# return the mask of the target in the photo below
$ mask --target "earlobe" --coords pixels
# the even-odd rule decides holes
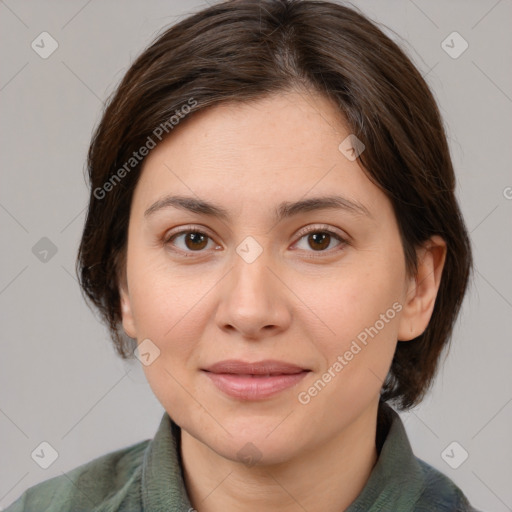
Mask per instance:
[[[125,286],[120,286],[119,289],[122,321],[123,329],[128,336],[132,338],[136,338],[136,333],[134,321],[132,311],[131,305],[130,298]]]
[[[417,250],[418,265],[416,274],[410,281],[405,298],[398,331],[398,341],[409,341],[421,335],[427,327],[433,311],[442,276],[442,272],[446,257],[446,243],[439,235],[434,235]]]

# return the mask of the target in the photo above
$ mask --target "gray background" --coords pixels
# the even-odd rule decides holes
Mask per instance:
[[[127,363],[115,356],[106,331],[83,302],[74,273],[74,261],[84,220],[87,191],[83,173],[85,157],[93,128],[99,120],[102,104],[137,55],[163,27],[206,5],[200,2],[170,1],[36,1],[0,0],[1,67],[0,74],[2,188],[0,192],[0,218],[3,248],[1,252],[0,302],[2,339],[0,363],[0,506],[4,508],[30,486],[108,452],[154,436],[163,410],[151,391],[137,360]],[[475,279],[456,327],[451,350],[432,391],[422,405],[402,416],[416,454],[451,477],[479,509],[498,512],[512,509],[511,464],[512,399],[511,342],[512,275],[509,262],[512,249],[511,210],[512,206],[511,145],[512,76],[511,69],[511,0],[451,1],[369,1],[355,2],[369,17],[392,28],[401,42],[434,91],[446,123],[458,181],[458,196],[473,241],[476,263]],[[43,440],[49,442],[60,455],[48,469],[41,469],[30,456]],[[50,33],[60,46],[45,60],[30,47],[44,30]],[[454,440],[470,455],[456,470],[447,465],[441,454]],[[449,55],[441,43],[456,30],[470,46],[457,59]],[[33,247],[45,236],[58,248],[43,261]],[[461,50],[461,39],[447,40],[453,51]],[[460,460],[461,449],[456,447],[450,462]]]

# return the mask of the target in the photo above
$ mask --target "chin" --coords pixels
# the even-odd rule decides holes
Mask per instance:
[[[238,462],[248,467],[265,466],[270,466],[284,463],[292,459],[296,455],[297,449],[296,445],[292,446],[282,438],[277,438],[271,441],[262,434],[261,438],[256,438],[249,440],[251,438],[237,436],[233,438],[226,439],[225,442],[217,442],[208,445],[208,440],[203,441],[211,449],[224,458],[236,462]]]
[[[294,429],[292,423],[285,425],[287,419],[283,422],[287,414],[279,414],[263,416],[259,415],[240,416],[238,412],[236,417],[215,417],[224,428],[220,427],[214,420],[207,423],[190,419],[181,425],[189,434],[224,458],[237,462],[241,462],[249,467],[256,466],[280,464],[293,458],[296,453],[300,439],[299,429]]]

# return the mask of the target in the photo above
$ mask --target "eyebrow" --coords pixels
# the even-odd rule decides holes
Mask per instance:
[[[274,211],[275,222],[294,216],[301,213],[325,209],[333,209],[342,210],[358,216],[365,216],[373,218],[373,216],[367,207],[357,201],[350,200],[341,196],[334,195],[318,197],[300,200],[295,202],[281,202]],[[144,213],[144,217],[149,217],[158,211],[172,207],[198,214],[214,217],[227,221],[230,219],[229,211],[220,206],[198,198],[175,195],[169,195],[153,203]]]

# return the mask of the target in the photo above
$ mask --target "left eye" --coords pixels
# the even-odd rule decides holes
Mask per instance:
[[[303,235],[299,240],[298,244],[303,240],[305,240],[307,245],[311,248],[315,249],[314,253],[315,252],[322,252],[329,248],[333,240],[339,242],[335,247],[343,244],[345,240],[335,233],[331,231],[327,230],[317,230],[315,231],[311,231]],[[298,247],[301,249],[307,250],[309,249],[302,247]]]

